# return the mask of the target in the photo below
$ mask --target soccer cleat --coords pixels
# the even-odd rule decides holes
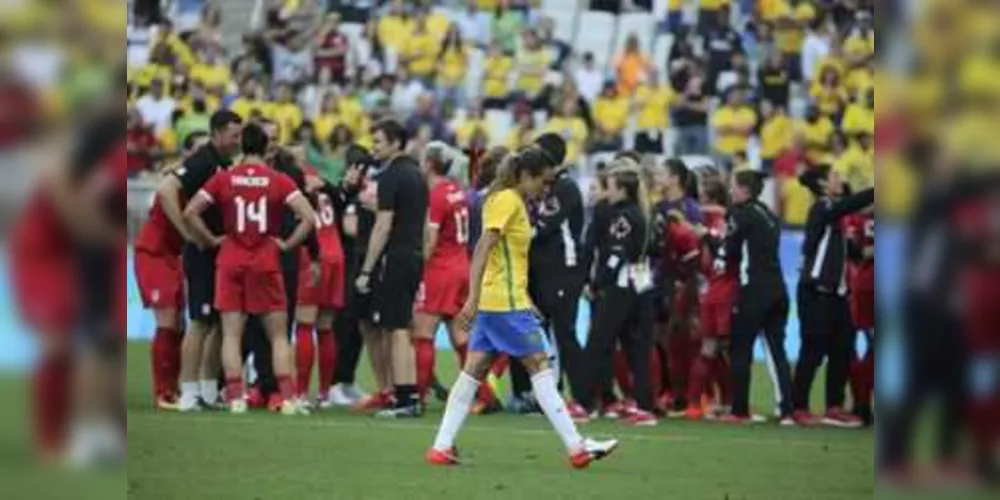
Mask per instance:
[[[422,409],[417,405],[407,407],[387,409],[375,413],[375,417],[381,419],[399,419],[420,418],[422,415]]]
[[[392,406],[394,398],[391,391],[383,391],[369,396],[355,405],[354,408],[355,411],[368,412],[381,410],[389,408]]]
[[[795,411],[792,417],[796,424],[800,426],[806,427],[810,427],[818,425],[821,423],[820,419],[816,416],[812,414],[807,411],[799,410]]]
[[[700,421],[705,418],[706,412],[701,408],[694,406],[690,406],[685,412],[684,417],[686,420],[693,421]]]
[[[449,397],[449,390],[445,387],[437,380],[435,379],[431,387],[431,390],[436,400],[442,403],[446,403]]]
[[[753,423],[753,420],[748,416],[740,416],[732,414],[722,415],[718,420],[718,422],[726,424],[737,425],[749,425]]]
[[[247,395],[247,401],[250,408],[255,409],[265,409],[267,406],[267,401],[259,387],[255,386],[251,387]]]
[[[589,413],[578,403],[572,402],[567,404],[567,410],[574,423],[581,424],[585,424],[590,422],[590,418]]]
[[[570,461],[573,468],[580,470],[588,468],[592,462],[602,460],[612,454],[617,448],[619,444],[618,440],[598,441],[587,438],[584,441],[582,448],[570,456]]]
[[[229,412],[232,414],[239,415],[248,413],[249,409],[249,405],[245,399],[237,399],[229,402]]]
[[[779,426],[781,427],[788,428],[797,427],[797,423],[793,416],[787,416],[779,419]]]
[[[605,418],[614,420],[615,419],[623,418],[626,413],[625,405],[619,401],[614,401],[616,402],[609,403],[605,405],[602,411],[602,416]]]
[[[428,464],[436,466],[457,466],[461,464],[457,448],[453,447],[449,450],[445,451],[441,451],[431,448],[426,454],[425,459]]]
[[[503,412],[504,408],[502,404],[499,400],[495,399],[488,403],[477,400],[470,409],[470,414],[477,415],[490,415]]]
[[[332,406],[350,407],[356,405],[364,399],[367,395],[363,396],[359,395],[355,386],[339,383],[330,389],[329,393],[326,398]]]
[[[848,429],[857,429],[863,427],[864,422],[859,418],[853,415],[841,408],[831,408],[822,419],[821,424],[832,427]]]
[[[652,427],[658,425],[658,419],[654,414],[641,410],[637,410],[624,419],[622,421],[624,425],[632,427]]]
[[[161,396],[157,398],[156,405],[156,409],[163,411],[179,411],[179,403],[178,398],[171,396]]]
[[[277,393],[273,393],[268,397],[267,406],[267,410],[273,413],[278,413],[282,412],[282,408],[285,402],[281,395]]]
[[[311,413],[308,406],[297,400],[291,400],[289,401],[284,401],[280,408],[280,413],[285,416],[309,416]]]
[[[199,402],[199,398],[194,397],[192,398],[188,398],[182,397],[178,402],[177,411],[184,413],[189,413],[200,412],[203,410]]]

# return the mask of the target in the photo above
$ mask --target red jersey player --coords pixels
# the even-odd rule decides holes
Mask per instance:
[[[845,220],[845,235],[852,249],[853,262],[849,270],[851,312],[855,328],[864,332],[868,341],[868,350],[861,360],[851,355],[850,384],[855,405],[855,415],[863,419],[866,423],[871,422],[872,416],[871,404],[874,394],[874,351],[873,347],[875,324],[875,264],[874,260],[875,244],[875,220],[874,209],[870,208]]]
[[[672,211],[667,214],[667,225],[663,233],[662,250],[664,271],[663,279],[671,281],[670,318],[666,339],[658,339],[667,342],[666,349],[673,395],[672,410],[676,412],[683,411],[688,403],[697,405],[701,401],[686,401],[688,378],[697,346],[695,345],[698,290],[697,282],[701,251],[701,242],[693,226],[686,221],[686,217],[678,211]],[[659,406],[666,406],[669,398],[664,393]]]
[[[730,375],[725,354],[731,331],[733,309],[739,288],[737,271],[723,259],[718,258],[727,233],[727,210],[728,198],[725,185],[720,182],[705,184],[702,192],[704,232],[703,239],[702,272],[707,282],[700,299],[700,330],[701,340],[700,353],[693,363],[688,390],[688,401],[697,401],[715,381],[719,385],[722,407],[731,406]],[[704,417],[705,409],[691,404],[686,413],[687,419],[698,420]]]
[[[428,213],[428,234],[424,242],[424,254],[426,261],[423,278],[416,300],[414,322],[414,342],[417,363],[418,389],[422,398],[432,383],[435,357],[434,335],[441,320],[445,321],[453,344],[461,357],[467,343],[467,333],[456,328],[452,320],[461,310],[469,292],[469,260],[467,250],[469,234],[469,210],[464,190],[454,181],[446,176],[452,163],[445,146],[433,145],[425,152],[421,167],[430,187]]]
[[[319,248],[318,257],[314,262],[307,247],[300,248],[300,269],[295,338],[296,356],[297,397],[302,401],[306,401],[318,344],[319,373],[318,384],[318,403],[321,408],[329,407],[328,397],[333,378],[336,359],[336,343],[333,330],[334,326],[335,312],[345,305],[345,259],[338,222],[336,198],[341,195],[322,180],[315,169],[306,169],[306,189],[317,211],[317,241]],[[317,338],[313,340],[314,330]]]
[[[247,412],[246,389],[242,376],[243,362],[241,354],[242,340],[247,315],[260,315],[272,346],[274,369],[282,399],[281,412],[287,415],[299,414],[303,409],[295,403],[295,387],[292,379],[291,354],[286,332],[287,322],[285,287],[280,262],[280,253],[300,246],[315,227],[316,213],[290,178],[268,167],[262,158],[266,154],[269,141],[265,131],[252,123],[242,131],[241,146],[245,158],[241,165],[215,175],[189,203],[184,215],[196,238],[206,246],[218,247],[215,306],[221,314],[223,338],[222,352],[230,411],[238,414]],[[223,215],[224,236],[212,234],[201,215],[212,203],[218,205]],[[299,220],[298,226],[286,242],[279,239],[285,207],[294,211]]]
[[[151,347],[152,372],[154,395],[158,409],[175,409],[178,392],[178,380],[180,368],[181,322],[181,313],[184,307],[184,276],[181,258],[184,242],[191,239],[182,235],[169,219],[157,197],[149,212],[149,218],[142,228],[135,243],[134,270],[143,305],[155,313],[156,328]],[[204,134],[192,134],[185,146],[185,158],[203,146],[209,138]]]

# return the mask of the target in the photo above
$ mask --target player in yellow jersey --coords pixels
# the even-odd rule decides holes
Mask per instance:
[[[520,359],[531,378],[534,393],[545,415],[563,440],[574,468],[585,468],[613,452],[619,443],[613,440],[601,442],[581,437],[557,388],[557,374],[550,368],[546,348],[546,339],[528,292],[528,256],[533,232],[525,201],[541,197],[546,185],[554,179],[556,165],[563,164],[566,144],[554,134],[547,134],[536,142],[547,146],[532,146],[505,161],[484,199],[482,222],[483,231],[473,255],[471,266],[470,295],[456,322],[466,329],[476,320],[471,333],[467,363],[450,393],[444,416],[432,448],[428,452],[426,458],[431,465],[460,465],[454,441],[474,401],[480,384],[497,356],[502,353]]]

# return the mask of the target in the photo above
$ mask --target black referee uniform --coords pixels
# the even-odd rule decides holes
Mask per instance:
[[[762,330],[774,361],[781,394],[781,411],[784,418],[792,415],[792,386],[790,368],[784,344],[786,323],[789,310],[789,299],[779,257],[781,230],[781,221],[770,209],[758,200],[754,199],[745,203],[734,205],[729,214],[729,229],[725,245],[719,254],[740,269],[741,288],[733,322],[731,359],[734,381],[734,401],[732,415],[739,417],[750,417],[749,401],[751,368],[754,342]]]
[[[803,266],[797,292],[798,307],[801,326],[802,345],[794,381],[796,410],[808,411],[810,407],[809,395],[819,366],[828,358],[826,385],[826,409],[843,408],[845,401],[845,389],[849,375],[850,355],[854,339],[854,330],[847,297],[849,292],[847,276],[847,245],[842,228],[842,218],[874,204],[874,188],[838,200],[823,198],[816,202],[811,209],[807,221],[805,240],[803,246]]]
[[[533,301],[546,322],[550,337],[555,339],[561,371],[567,375],[574,398],[584,395],[579,392],[586,384],[582,361],[583,349],[576,337],[576,323],[582,287],[586,277],[585,264],[582,254],[582,237],[584,221],[584,213],[582,193],[567,171],[562,170],[558,174],[547,196],[541,202],[530,251],[529,278],[529,291]]]
[[[633,375],[636,404],[642,410],[652,413],[654,409],[651,380],[649,376],[650,353],[652,348],[653,306],[651,273],[646,257],[648,237],[648,224],[640,207],[635,202],[623,201],[611,207],[594,230],[600,236],[592,284],[595,297],[594,327],[586,348],[587,368],[584,372],[587,383],[583,399],[577,399],[589,411],[599,410],[604,395],[601,391],[612,378],[612,357],[619,340],[624,349]]]

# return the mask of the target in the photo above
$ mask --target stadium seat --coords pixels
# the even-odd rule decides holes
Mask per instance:
[[[661,81],[665,81],[669,73],[668,62],[668,58],[675,38],[671,35],[667,34],[657,37],[654,43],[653,51],[650,58],[653,65],[657,67]]]
[[[574,43],[576,31],[575,33],[577,14],[576,10],[563,9],[542,10],[542,16],[553,19],[555,27],[554,34],[555,38],[570,44]]]
[[[581,0],[542,0],[542,9],[546,11],[553,11],[558,10],[568,12],[574,12],[583,6]]]
[[[623,52],[628,38],[633,33],[639,36],[640,47],[641,51],[648,54],[653,46],[654,33],[656,28],[654,18],[648,14],[644,13],[626,13],[618,17],[619,23],[615,38],[613,55],[616,57]]]
[[[582,14],[576,46],[578,53],[592,52],[599,67],[606,67],[611,60],[615,31],[615,15],[603,12],[593,12],[587,11]]]
[[[490,110],[485,113],[486,121],[491,132],[490,147],[504,145],[513,126],[513,118],[508,111]]]

